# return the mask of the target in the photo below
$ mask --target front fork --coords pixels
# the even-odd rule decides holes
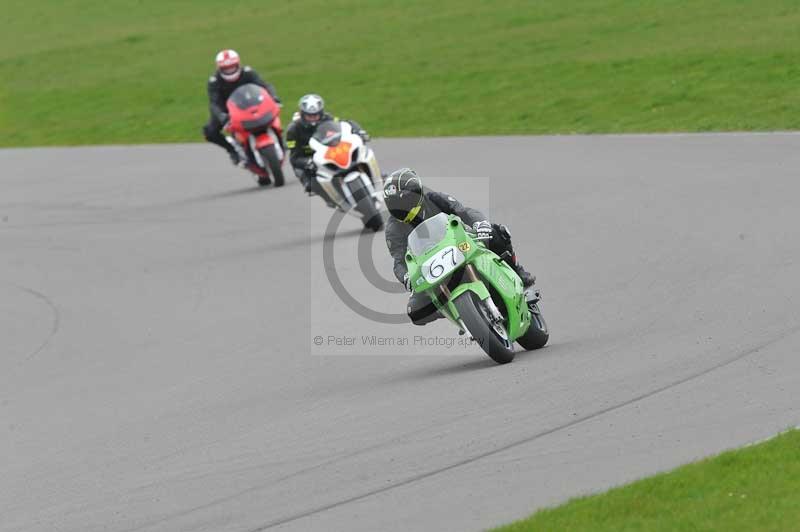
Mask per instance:
[[[449,289],[446,284],[439,285],[437,296],[441,294],[442,299],[437,298],[439,303],[446,308],[452,306],[452,303],[450,302],[451,294]],[[466,326],[460,316],[458,318],[453,320],[458,325],[459,329],[458,333],[460,336],[465,334],[467,330]],[[448,311],[452,317],[456,315],[453,312],[452,308],[448,308]]]
[[[492,299],[490,293],[481,301],[490,315],[490,319],[496,324],[504,324],[504,317]],[[472,264],[467,264],[462,271],[462,282],[466,284],[469,283],[481,283],[483,282]],[[451,292],[445,282],[438,287],[438,294],[442,296],[439,302],[445,301],[444,306],[447,306],[451,316],[455,316],[454,306],[451,300]],[[459,335],[463,335],[467,330],[466,326],[460,316],[454,320],[459,327]]]
[[[233,147],[239,157],[241,161],[247,161],[248,157],[245,151],[243,146],[231,135],[226,135],[225,138],[228,143]]]
[[[263,169],[268,170],[268,165],[263,159],[257,145],[258,140],[255,135],[250,135],[248,138],[249,147],[257,164]],[[282,146],[282,142],[280,138],[274,130],[270,128],[267,134],[272,138],[272,143],[275,147],[278,158],[279,161],[283,161],[284,153]]]
[[[491,316],[491,319],[497,324],[503,324],[504,319],[502,314],[492,299],[490,294],[487,298],[482,301],[485,305]],[[471,282],[476,282],[481,281],[472,264],[467,264],[464,269],[466,278]]]
[[[376,200],[379,196],[369,175],[359,169],[356,169],[341,177],[341,193],[334,183],[335,176],[322,176],[317,174],[316,179],[322,189],[337,205],[342,212],[348,212],[357,205],[348,188],[347,184],[357,179],[361,180],[371,197]]]

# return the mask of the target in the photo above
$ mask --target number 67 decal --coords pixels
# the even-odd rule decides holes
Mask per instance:
[[[463,253],[454,246],[448,246],[438,252],[424,263],[422,269],[423,275],[429,283],[433,283],[439,280],[463,263],[465,259]]]

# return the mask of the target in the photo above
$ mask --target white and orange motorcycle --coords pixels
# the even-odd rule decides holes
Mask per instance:
[[[353,132],[353,127],[347,121],[330,120],[320,123],[315,133],[309,141],[309,145],[314,151],[313,160],[317,168],[316,179],[322,189],[329,198],[329,205],[342,211],[360,217],[365,227],[377,232],[383,228],[382,203],[383,178],[373,151],[364,141],[361,136]]]

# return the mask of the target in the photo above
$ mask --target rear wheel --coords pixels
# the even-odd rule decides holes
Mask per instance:
[[[275,187],[279,187],[284,185],[284,175],[282,169],[281,161],[278,155],[277,147],[273,144],[260,149],[259,152],[262,158],[267,165],[269,171],[273,179]],[[259,184],[261,184],[261,180],[259,180]],[[266,180],[268,184],[270,180]]]
[[[355,208],[361,215],[365,227],[377,232],[383,228],[384,222],[380,212],[375,205],[375,201],[361,179],[355,179],[343,185],[348,187],[351,194],[356,204]]]
[[[512,361],[514,357],[513,345],[508,339],[507,332],[502,323],[494,323],[490,312],[487,307],[487,303],[479,299],[477,295],[470,291],[468,291],[455,298],[454,303],[461,319],[471,335],[489,357],[499,364],[504,364]]]

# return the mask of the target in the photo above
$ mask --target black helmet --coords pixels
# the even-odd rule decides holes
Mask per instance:
[[[324,101],[321,96],[314,94],[307,94],[300,98],[298,106],[301,122],[307,126],[315,126],[322,118],[324,111]]]
[[[384,185],[384,200],[387,208],[393,217],[401,221],[415,226],[424,220],[424,212],[423,189],[421,180],[416,172],[409,168],[403,168],[393,172],[387,179]]]

